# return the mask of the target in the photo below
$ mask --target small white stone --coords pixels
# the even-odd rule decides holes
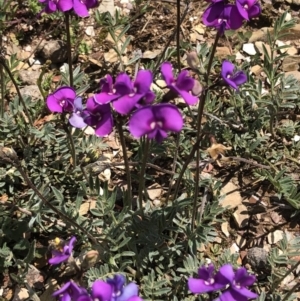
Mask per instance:
[[[228,222],[225,222],[221,224],[221,229],[225,236],[228,237],[230,236],[230,233],[228,231]]]
[[[95,36],[95,34],[94,27],[92,26],[88,26],[85,31],[86,35],[93,37]]]
[[[291,20],[292,18],[291,14],[289,13],[287,13],[285,19],[286,22]]]
[[[32,51],[32,47],[30,45],[26,45],[28,46],[25,46],[24,50],[28,52],[31,52]]]
[[[256,53],[256,51],[253,43],[247,43],[243,45],[243,51],[248,54],[251,55],[255,55]]]
[[[231,247],[230,248],[230,253],[233,254],[238,253],[239,252],[239,248],[236,243],[233,243]]]
[[[275,244],[283,238],[283,231],[279,230],[276,230],[276,231],[269,233],[267,238],[268,238],[269,245],[270,244]]]

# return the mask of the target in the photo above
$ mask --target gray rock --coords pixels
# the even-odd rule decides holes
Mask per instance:
[[[263,271],[268,270],[268,260],[267,262],[268,253],[265,249],[258,247],[254,247],[250,249],[249,249],[247,253],[247,261],[251,266],[254,271]]]
[[[39,70],[35,71],[31,70],[20,70],[19,73],[19,77],[22,82],[23,83],[27,85],[36,85],[37,83],[38,77],[39,79],[40,72]]]
[[[43,59],[52,61],[52,63],[62,63],[66,61],[67,59],[67,49],[66,45],[63,41],[59,40],[58,41],[52,40],[51,41],[47,41],[40,46],[39,50],[39,54]]]
[[[26,86],[20,89],[21,94],[24,96],[30,96],[33,101],[36,101],[42,98],[42,96],[39,89],[37,85],[29,85],[31,86]]]

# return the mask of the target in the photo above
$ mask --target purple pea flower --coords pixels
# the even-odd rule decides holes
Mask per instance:
[[[151,83],[152,85],[153,77],[151,70],[140,70],[137,74],[135,81],[133,83],[129,80],[127,80],[128,86],[130,93],[119,98],[112,103],[115,110],[120,114],[127,114],[131,111],[136,107],[140,107],[142,102],[145,104],[151,104],[155,98],[155,94],[150,90]]]
[[[221,267],[219,271],[219,275],[228,281],[230,285],[221,295],[216,301],[246,301],[250,298],[251,299],[259,297],[257,294],[250,291],[245,287],[251,286],[256,281],[256,277],[253,275],[249,275],[246,269],[242,267],[235,272],[230,264],[226,264]]]
[[[245,73],[242,71],[238,71],[234,72],[235,66],[230,62],[226,60],[224,60],[222,64],[221,73],[221,75],[226,84],[227,84],[233,88],[233,89],[237,90],[239,86],[247,81],[247,77]]]
[[[58,10],[58,11],[65,12],[70,10],[73,6],[73,0],[40,0],[38,1],[45,4],[45,7],[40,13],[44,12],[50,14]]]
[[[124,286],[125,282],[125,277],[122,275],[115,275],[113,279],[108,279],[107,282],[97,280],[93,283],[92,288],[92,295],[93,299],[96,299],[106,301],[143,301],[138,295],[138,289],[137,285],[133,283],[129,283],[128,285]]]
[[[114,84],[113,85],[113,80],[111,76],[107,75],[105,78],[100,81],[100,85],[102,88],[100,93],[94,95],[94,100],[99,104],[105,104],[109,103],[114,100],[118,99],[120,97],[131,93],[131,85],[132,85],[130,77],[125,73],[120,73],[117,77]]]
[[[80,17],[85,17],[89,16],[88,8],[89,9],[97,6],[98,4],[97,0],[73,0],[73,8],[75,13]]]
[[[100,104],[96,103],[93,97],[89,97],[87,101],[86,106],[86,110],[84,110],[83,115],[83,119],[86,124],[90,126],[95,127],[95,134],[98,136],[102,137],[109,134],[112,131],[113,127],[113,119],[111,111],[110,104]]]
[[[143,107],[134,112],[129,122],[129,129],[132,135],[137,138],[141,137],[145,135],[150,139],[154,139],[160,144],[167,136],[167,131],[179,132],[182,128],[183,124],[183,120],[181,115],[177,107],[171,104],[158,104],[156,105]]]
[[[76,241],[76,237],[73,236],[68,243],[67,243],[59,250],[52,250],[52,254],[54,256],[49,260],[49,264],[58,264],[67,261],[72,254],[73,248]]]
[[[47,105],[50,111],[59,113],[72,112],[75,99],[76,99],[76,93],[74,89],[70,87],[66,86],[58,88],[54,93],[50,94],[49,94],[46,100]]]
[[[67,301],[76,300],[87,301],[90,300],[85,298],[82,300],[81,296],[87,297],[89,298],[87,293],[85,289],[81,287],[77,286],[77,284],[72,281],[69,281],[60,289],[54,292],[52,295],[54,297],[60,296],[60,301]]]
[[[218,1],[211,4],[205,11],[203,15],[203,23],[207,26],[216,28],[222,35],[226,29],[227,30],[233,29],[233,30],[237,29],[241,27],[243,23],[243,18],[240,14],[236,5],[226,4],[222,1]]]
[[[178,76],[177,79],[174,78],[172,70],[172,66],[170,62],[166,62],[161,65],[161,70],[162,76],[166,83],[168,88],[174,92],[182,97],[188,105],[195,105],[198,100],[198,98],[192,95],[191,94],[194,84],[194,79],[188,76],[188,71],[186,70],[181,71]]]
[[[205,293],[215,291],[223,288],[230,282],[226,279],[218,279],[218,278],[215,273],[214,265],[212,264],[208,264],[210,265],[199,268],[198,273],[199,278],[189,278],[188,281],[188,287],[191,292],[195,294],[201,293]]]
[[[243,18],[249,21],[250,18],[254,18],[260,15],[261,11],[261,9],[260,4],[256,1],[258,0],[236,0],[236,5],[239,12]]]
[[[74,101],[73,108],[73,112],[69,119],[69,123],[74,127],[78,128],[82,128],[88,125],[84,122],[83,116],[84,118],[84,113],[82,103],[82,99],[81,97],[77,97]]]

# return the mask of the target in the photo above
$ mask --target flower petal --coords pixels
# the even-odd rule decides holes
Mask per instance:
[[[135,93],[140,94],[145,94],[148,92],[153,81],[153,75],[151,71],[149,70],[140,70],[137,74],[135,82],[134,83],[135,88],[136,86],[137,92]]]
[[[154,114],[151,107],[150,106],[146,106],[146,107],[141,108],[134,112],[129,121],[129,130],[132,136],[136,137],[134,138],[139,138],[147,134],[152,131],[150,125],[154,120],[155,122]]]
[[[84,122],[84,120],[82,116],[77,114],[78,113],[74,113],[70,116],[69,121],[69,122],[73,127],[78,128],[82,128],[88,125]]]
[[[121,114],[125,115],[129,113],[134,109],[136,105],[142,97],[144,95],[136,94],[132,96],[128,95],[121,97],[113,102],[113,106],[116,111],[120,114]]]
[[[69,255],[61,254],[59,255],[57,255],[50,259],[49,259],[48,263],[54,265],[59,264],[63,262],[67,261],[70,256]]]
[[[128,285],[123,288],[122,294],[118,297],[118,301],[126,301],[130,298],[138,295],[138,286],[134,283],[129,283]]]
[[[50,111],[53,112],[61,113],[63,112],[63,108],[60,104],[59,100],[56,99],[53,94],[51,94],[47,97],[46,102],[47,106]]]
[[[248,11],[249,18],[253,18],[258,17],[261,13],[261,7],[259,3],[257,3],[251,7]]]
[[[179,89],[175,86],[173,86],[172,89],[176,91],[184,100],[188,105],[195,105],[198,101],[198,97],[191,95],[189,92]]]
[[[173,74],[172,68],[172,64],[169,62],[164,62],[161,66],[161,68],[160,68],[162,76],[165,81],[167,85],[168,86],[172,85],[175,81]]]
[[[224,10],[225,3],[222,1],[218,1],[220,2],[212,3],[204,12],[202,18],[204,25],[211,27],[214,27],[218,25],[218,20],[220,17],[220,16]]]
[[[242,286],[251,286],[256,281],[256,277],[253,275],[249,275],[247,270],[243,267],[242,267],[238,269],[235,274],[235,282],[240,284]]]
[[[96,124],[95,134],[100,137],[106,136],[106,135],[110,134],[113,128],[113,119],[110,111],[109,113],[103,114],[101,119],[97,125]]]
[[[83,17],[88,17],[89,15],[88,9],[87,8],[85,4],[79,0],[73,0],[73,7],[74,11],[78,16]]]
[[[162,129],[165,131],[169,131],[178,132],[182,129],[183,123],[182,115],[181,114],[175,105],[169,104],[157,104],[159,105],[152,106],[152,108],[155,118],[155,120],[160,121],[163,123]]]
[[[180,89],[187,91],[191,91],[193,89],[194,83],[194,79],[188,76],[188,71],[186,70],[182,70],[184,71],[180,72],[177,78],[176,82],[176,86]]]
[[[233,285],[231,289],[236,293],[231,292],[233,296],[234,295],[238,296],[238,299],[236,300],[241,300],[244,296],[247,300],[249,298],[254,299],[252,298],[257,298],[258,296],[257,294],[251,291],[244,287],[239,288],[239,289],[234,286]]]
[[[247,301],[249,300],[245,297],[241,296],[237,294],[232,290],[227,290],[223,292],[218,299],[220,301]]]
[[[215,289],[213,285],[206,284],[204,280],[203,279],[189,278],[188,281],[188,287],[191,292],[195,294],[200,294],[208,292],[214,291]]]
[[[120,96],[121,96],[132,93],[133,91],[133,84],[129,76],[125,73],[121,73],[117,76],[114,87],[116,91],[115,95],[116,94],[120,94]]]
[[[93,283],[92,288],[92,295],[94,299],[96,298],[102,301],[109,301],[112,299],[112,295],[113,291],[112,290],[112,286],[105,282],[100,280],[97,280]]]
[[[247,76],[243,71],[240,71],[236,72],[232,78],[232,82],[233,80],[237,86],[238,86],[245,83],[246,81],[247,83]]]
[[[58,9],[63,12],[67,11],[71,9],[72,9],[73,5],[73,1],[71,0],[59,0],[57,4]]]
[[[235,275],[234,270],[233,272],[233,267],[229,264],[225,264],[220,268],[215,277],[215,281],[218,283],[226,285],[233,282]]]

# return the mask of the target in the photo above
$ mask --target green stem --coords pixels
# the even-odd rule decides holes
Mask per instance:
[[[194,156],[195,152],[198,151],[199,153],[199,145],[202,137],[201,130],[201,122],[205,104],[207,97],[208,93],[208,89],[204,89],[203,93],[201,95],[198,107],[197,131],[197,140],[185,162],[177,179],[174,196],[174,200],[176,199],[179,191],[180,184],[186,169],[188,165]],[[196,177],[195,182],[196,180],[196,188],[194,198],[193,207],[192,230],[193,228],[193,222],[195,221],[196,213],[193,211],[196,211],[198,193],[199,191],[199,172],[200,168],[199,163],[200,154],[197,153],[197,160],[196,165],[197,163]],[[213,61],[214,56],[219,38],[220,38],[220,34],[218,31],[214,42],[209,60],[207,69],[206,82],[208,87],[209,82],[209,78]]]
[[[132,191],[131,176],[129,162],[128,158],[127,153],[126,145],[121,121],[120,118],[119,118],[116,123],[117,128],[119,133],[120,140],[122,148],[123,155],[125,167],[125,169],[127,180],[127,203],[130,209],[132,210]]]
[[[67,11],[67,13],[65,13],[65,23],[66,27],[67,43],[67,54],[68,58],[69,74],[69,83],[72,88],[74,83],[73,81],[73,77],[72,60],[72,46],[71,42],[70,25],[70,15]]]
[[[177,0],[177,18],[176,39],[177,61],[179,72],[181,71],[180,51],[180,4],[181,6],[180,0]]]
[[[200,158],[200,148],[199,146],[196,150],[196,166],[195,185],[194,194],[193,207],[191,225],[191,229],[192,233],[194,231],[195,223],[197,212],[197,203],[199,191],[200,166],[199,164]],[[204,101],[200,102],[198,109],[197,131],[197,140],[198,142],[201,132],[201,122],[205,105],[206,95],[208,95],[208,90],[206,90],[205,94]],[[212,49],[207,69],[207,76],[206,81],[207,87],[209,84],[209,78],[213,60],[220,34],[218,30],[217,33]]]
[[[64,117],[62,113],[61,118],[63,123],[63,127],[66,133],[70,144],[70,148],[73,164],[73,168],[75,169],[77,165],[77,161],[76,152],[75,146],[72,134],[69,129],[68,125],[64,122]]]
[[[270,293],[272,294],[276,288],[277,286],[278,285],[290,274],[295,270],[296,270],[299,265],[300,265],[300,261],[297,262],[289,269],[287,271],[284,275],[272,284],[271,292]],[[285,296],[285,297],[282,301],[286,300],[287,298],[287,296]]]
[[[0,81],[1,89],[1,102],[0,107],[1,105],[0,111],[0,115],[2,119],[4,116],[4,95],[5,91],[4,82],[4,72],[3,67],[4,66],[0,65],[0,79],[1,83]],[[1,32],[0,39],[0,47],[2,47],[2,36],[3,32]]]
[[[4,58],[2,57],[0,57],[0,63],[3,67],[9,76],[15,87],[20,101],[24,108],[25,113],[28,119],[29,124],[32,126],[33,126],[33,123],[30,115],[26,105],[19,88],[17,83],[12,73],[6,63]],[[27,124],[25,121],[25,125],[27,126]]]
[[[16,154],[14,150],[8,148],[0,147],[0,161],[2,161],[6,162],[15,166],[20,173],[24,180],[27,184],[36,194],[39,197],[43,204],[47,206],[54,212],[62,219],[71,225],[75,228],[78,229],[88,237],[93,243],[97,245],[98,243],[97,239],[85,229],[80,225],[75,222],[74,220],[63,213],[59,210],[46,199],[32,182],[28,176],[25,167],[23,167]],[[106,238],[101,240],[106,241]]]
[[[177,26],[176,28],[170,37],[165,46],[157,61],[155,66],[153,69],[154,77],[157,73],[157,70],[160,65],[162,60],[165,58],[165,54],[171,42],[173,41],[177,31]],[[184,11],[179,23],[178,27],[180,27],[180,26],[184,20],[189,10],[189,8],[190,0],[186,5],[185,11]]]
[[[139,204],[139,208],[143,216],[143,192],[145,184],[145,175],[146,165],[148,157],[150,142],[151,141],[147,138],[145,138],[145,141],[143,149],[143,156],[140,173],[139,189],[138,200]]]

